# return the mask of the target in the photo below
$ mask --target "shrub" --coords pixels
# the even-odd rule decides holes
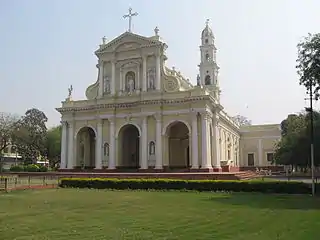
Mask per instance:
[[[44,166],[45,165],[40,165],[39,168],[39,172],[47,172],[48,171],[48,167]]]
[[[24,171],[29,172],[39,172],[40,168],[38,165],[34,164],[28,164],[30,165],[26,165],[24,169]]]
[[[292,181],[289,182],[285,181],[234,181],[200,180],[185,180],[163,179],[118,179],[96,178],[63,178],[60,182],[60,187],[68,188],[84,188],[107,189],[137,189],[146,190],[150,189],[161,190],[185,190],[208,191],[217,191],[240,192],[251,192],[274,193],[303,194],[307,194],[311,192],[311,188],[310,184]]]
[[[20,172],[24,171],[24,166],[20,165],[13,165],[10,167],[10,171],[15,172]]]

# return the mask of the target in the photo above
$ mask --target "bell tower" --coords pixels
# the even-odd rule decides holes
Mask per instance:
[[[208,89],[213,92],[215,98],[219,101],[220,99],[220,92],[218,80],[218,72],[219,68],[216,62],[216,52],[217,50],[214,43],[215,38],[211,29],[209,26],[209,21],[207,18],[206,25],[201,34],[201,43],[200,50],[201,60],[199,65],[199,70],[200,76],[198,77],[199,81],[198,84]]]

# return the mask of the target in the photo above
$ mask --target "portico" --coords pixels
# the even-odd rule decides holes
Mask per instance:
[[[156,113],[148,113],[132,115],[124,119],[122,115],[108,116],[98,116],[99,120],[92,120],[89,116],[86,121],[96,121],[96,125],[90,124],[79,125],[72,135],[71,121],[64,121],[62,131],[62,154],[61,169],[106,169],[114,170],[115,168],[122,169],[155,169],[160,170],[164,168],[176,169],[179,168],[188,168],[196,170],[200,168],[208,170],[212,169],[211,157],[213,160],[215,157],[211,155],[211,147],[209,143],[205,144],[210,148],[205,152],[199,152],[199,142],[198,125],[200,124],[202,131],[205,135],[202,141],[211,141],[212,136],[207,131],[208,123],[202,125],[201,117],[205,117],[208,122],[207,116],[198,112],[194,112],[182,114],[180,119],[177,119],[174,112],[168,112]],[[202,157],[203,153],[209,155],[206,161],[199,161]],[[107,153],[108,161],[102,161]],[[73,121],[79,121],[76,117]]]

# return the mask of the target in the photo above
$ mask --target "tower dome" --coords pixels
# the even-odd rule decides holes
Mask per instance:
[[[212,30],[209,25],[209,19],[206,20],[206,25],[201,34],[202,41],[202,45],[204,45],[213,44],[214,42],[214,36]]]

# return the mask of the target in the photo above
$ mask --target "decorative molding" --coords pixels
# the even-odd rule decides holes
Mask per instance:
[[[264,139],[273,139],[277,140],[281,139],[281,135],[277,135],[279,136],[268,136],[252,137],[240,137],[240,140],[245,140],[256,139],[260,140],[259,139],[263,140]]]
[[[208,100],[209,96],[201,96],[197,97],[189,97],[177,99],[172,99],[150,100],[146,100],[133,102],[123,103],[98,104],[96,102],[92,102],[92,105],[84,106],[75,106],[56,108],[57,111],[61,113],[74,112],[79,112],[95,110],[104,109],[124,109],[133,108],[145,105],[179,105],[189,103],[194,103],[199,101]],[[75,102],[73,102],[73,106]]]
[[[191,133],[191,129],[190,125],[187,121],[180,119],[182,120],[178,119],[180,120],[172,120],[165,124],[162,130],[162,135],[166,135],[167,131],[167,129],[171,124],[179,122],[184,123],[188,129],[188,132]]]

